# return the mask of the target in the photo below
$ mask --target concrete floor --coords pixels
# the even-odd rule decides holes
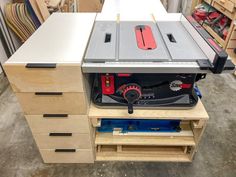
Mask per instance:
[[[206,131],[201,141],[199,150],[196,155],[192,163],[171,163],[127,162],[97,162],[94,164],[43,164],[39,153],[28,126],[15,97],[10,87],[7,87],[0,97],[0,177],[86,177],[90,176],[109,177],[193,177],[236,177],[236,80],[234,76],[229,74],[220,75],[208,75],[207,79],[199,82],[200,88],[204,96],[202,100],[209,114],[210,118]]]

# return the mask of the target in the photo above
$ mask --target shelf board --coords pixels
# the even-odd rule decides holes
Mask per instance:
[[[179,132],[134,132],[122,133],[114,131],[113,133],[108,133],[96,132],[95,144],[98,145],[139,145],[160,146],[195,146],[194,135],[189,123],[186,122],[181,124],[181,129],[183,129]]]
[[[190,136],[145,136],[136,136],[130,135],[132,136],[127,135],[123,135],[115,136],[111,133],[98,133],[97,131],[95,142],[96,145],[137,145],[164,146],[195,146],[194,136]]]
[[[122,146],[122,151],[118,152],[113,149],[108,147],[101,147],[101,151],[96,153],[96,161],[149,161],[178,162],[191,162],[190,156],[184,152],[184,151],[183,147],[153,147],[149,148],[145,147],[141,147],[133,146],[135,147],[124,146],[123,148]]]
[[[96,161],[141,161],[158,162],[191,162],[190,158],[186,154],[180,155],[171,155],[167,154],[163,155],[154,155],[150,154],[149,156],[140,156],[140,154],[135,154],[129,153],[131,154],[124,154],[114,153],[110,152],[112,153],[97,153],[96,157]]]
[[[192,108],[188,109],[178,110],[166,110],[154,108],[148,108],[150,109],[144,108],[134,108],[134,112],[133,114],[129,114],[127,110],[127,108],[104,108],[102,109],[97,107],[93,104],[90,105],[89,114],[89,118],[93,119],[108,118],[123,118],[127,119],[130,118],[134,118],[138,119],[138,118],[142,119],[146,118],[147,119],[175,119],[180,120],[178,119],[185,120],[197,120],[202,119],[206,120],[210,118],[209,117],[201,101],[202,100],[199,100],[196,106]]]
[[[202,0],[209,5],[211,5],[211,0]]]

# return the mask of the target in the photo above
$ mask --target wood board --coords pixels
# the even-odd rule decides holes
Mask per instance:
[[[90,105],[89,113],[89,117],[90,119],[111,118],[124,118],[126,119],[131,118],[144,119],[142,118],[155,119],[173,119],[190,120],[194,120],[205,119],[205,120],[209,119],[209,117],[201,101],[202,100],[199,100],[196,106],[190,109],[178,110],[159,110],[154,108],[150,109],[144,108],[134,108],[134,112],[133,114],[129,114],[127,108],[119,108],[121,109],[115,108],[104,108],[102,109],[97,107],[93,104]]]
[[[50,15],[50,14],[47,7],[46,3],[42,0],[35,0],[41,15],[43,20],[46,21],[47,19]]]

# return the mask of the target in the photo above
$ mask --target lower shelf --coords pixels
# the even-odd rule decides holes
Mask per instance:
[[[186,122],[182,121],[180,126],[182,131],[178,132],[169,132],[171,133],[165,132],[133,132],[121,133],[118,131],[114,131],[110,133],[96,132],[95,144],[98,145],[135,145],[162,146],[196,146],[195,142],[193,132],[190,126],[190,122]]]
[[[194,137],[192,136],[128,136],[124,135],[119,136],[115,136],[111,133],[97,133],[96,136],[95,144],[98,145],[148,145],[152,146],[155,145],[178,146],[194,146],[195,144]]]
[[[117,146],[103,145],[99,145],[98,147],[97,145],[96,161],[159,161],[168,162],[166,161],[173,162],[191,162],[191,157],[190,153],[194,151],[191,150],[195,147],[185,146],[176,146],[174,147],[166,146]]]

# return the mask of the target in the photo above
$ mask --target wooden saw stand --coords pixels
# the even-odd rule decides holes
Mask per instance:
[[[94,106],[90,100],[90,89],[87,75],[84,74],[81,67],[84,55],[96,15],[92,13],[67,14],[54,13],[28,40],[4,65],[5,70],[14,92],[21,106],[33,136],[43,160],[46,163],[94,163],[94,161],[159,161],[188,162],[192,161],[194,155],[198,148],[198,145],[204,131],[209,116],[200,100],[194,108],[187,110],[175,110],[135,109],[133,114],[128,114],[127,109],[100,109]],[[182,131],[178,133],[135,133],[121,134],[118,129],[112,133],[97,133],[96,128],[100,126],[101,119],[112,119],[110,118],[123,119],[174,119],[181,120],[181,125]]]
[[[201,101],[199,101],[196,107],[190,110],[165,110],[141,109],[135,110],[132,115],[128,114],[127,109],[100,109],[91,104],[89,112],[89,118],[92,123],[93,128],[99,127],[101,122],[100,118],[107,119],[111,118],[120,119],[160,119],[164,120],[177,119],[181,120],[181,127],[182,131],[179,133],[157,133],[155,134],[146,132],[144,133],[131,133],[123,134],[118,130],[111,133],[103,133],[95,132],[95,142],[96,160],[100,161],[169,161],[188,162],[192,161],[194,155],[198,148],[198,145],[207,123],[208,115]]]

